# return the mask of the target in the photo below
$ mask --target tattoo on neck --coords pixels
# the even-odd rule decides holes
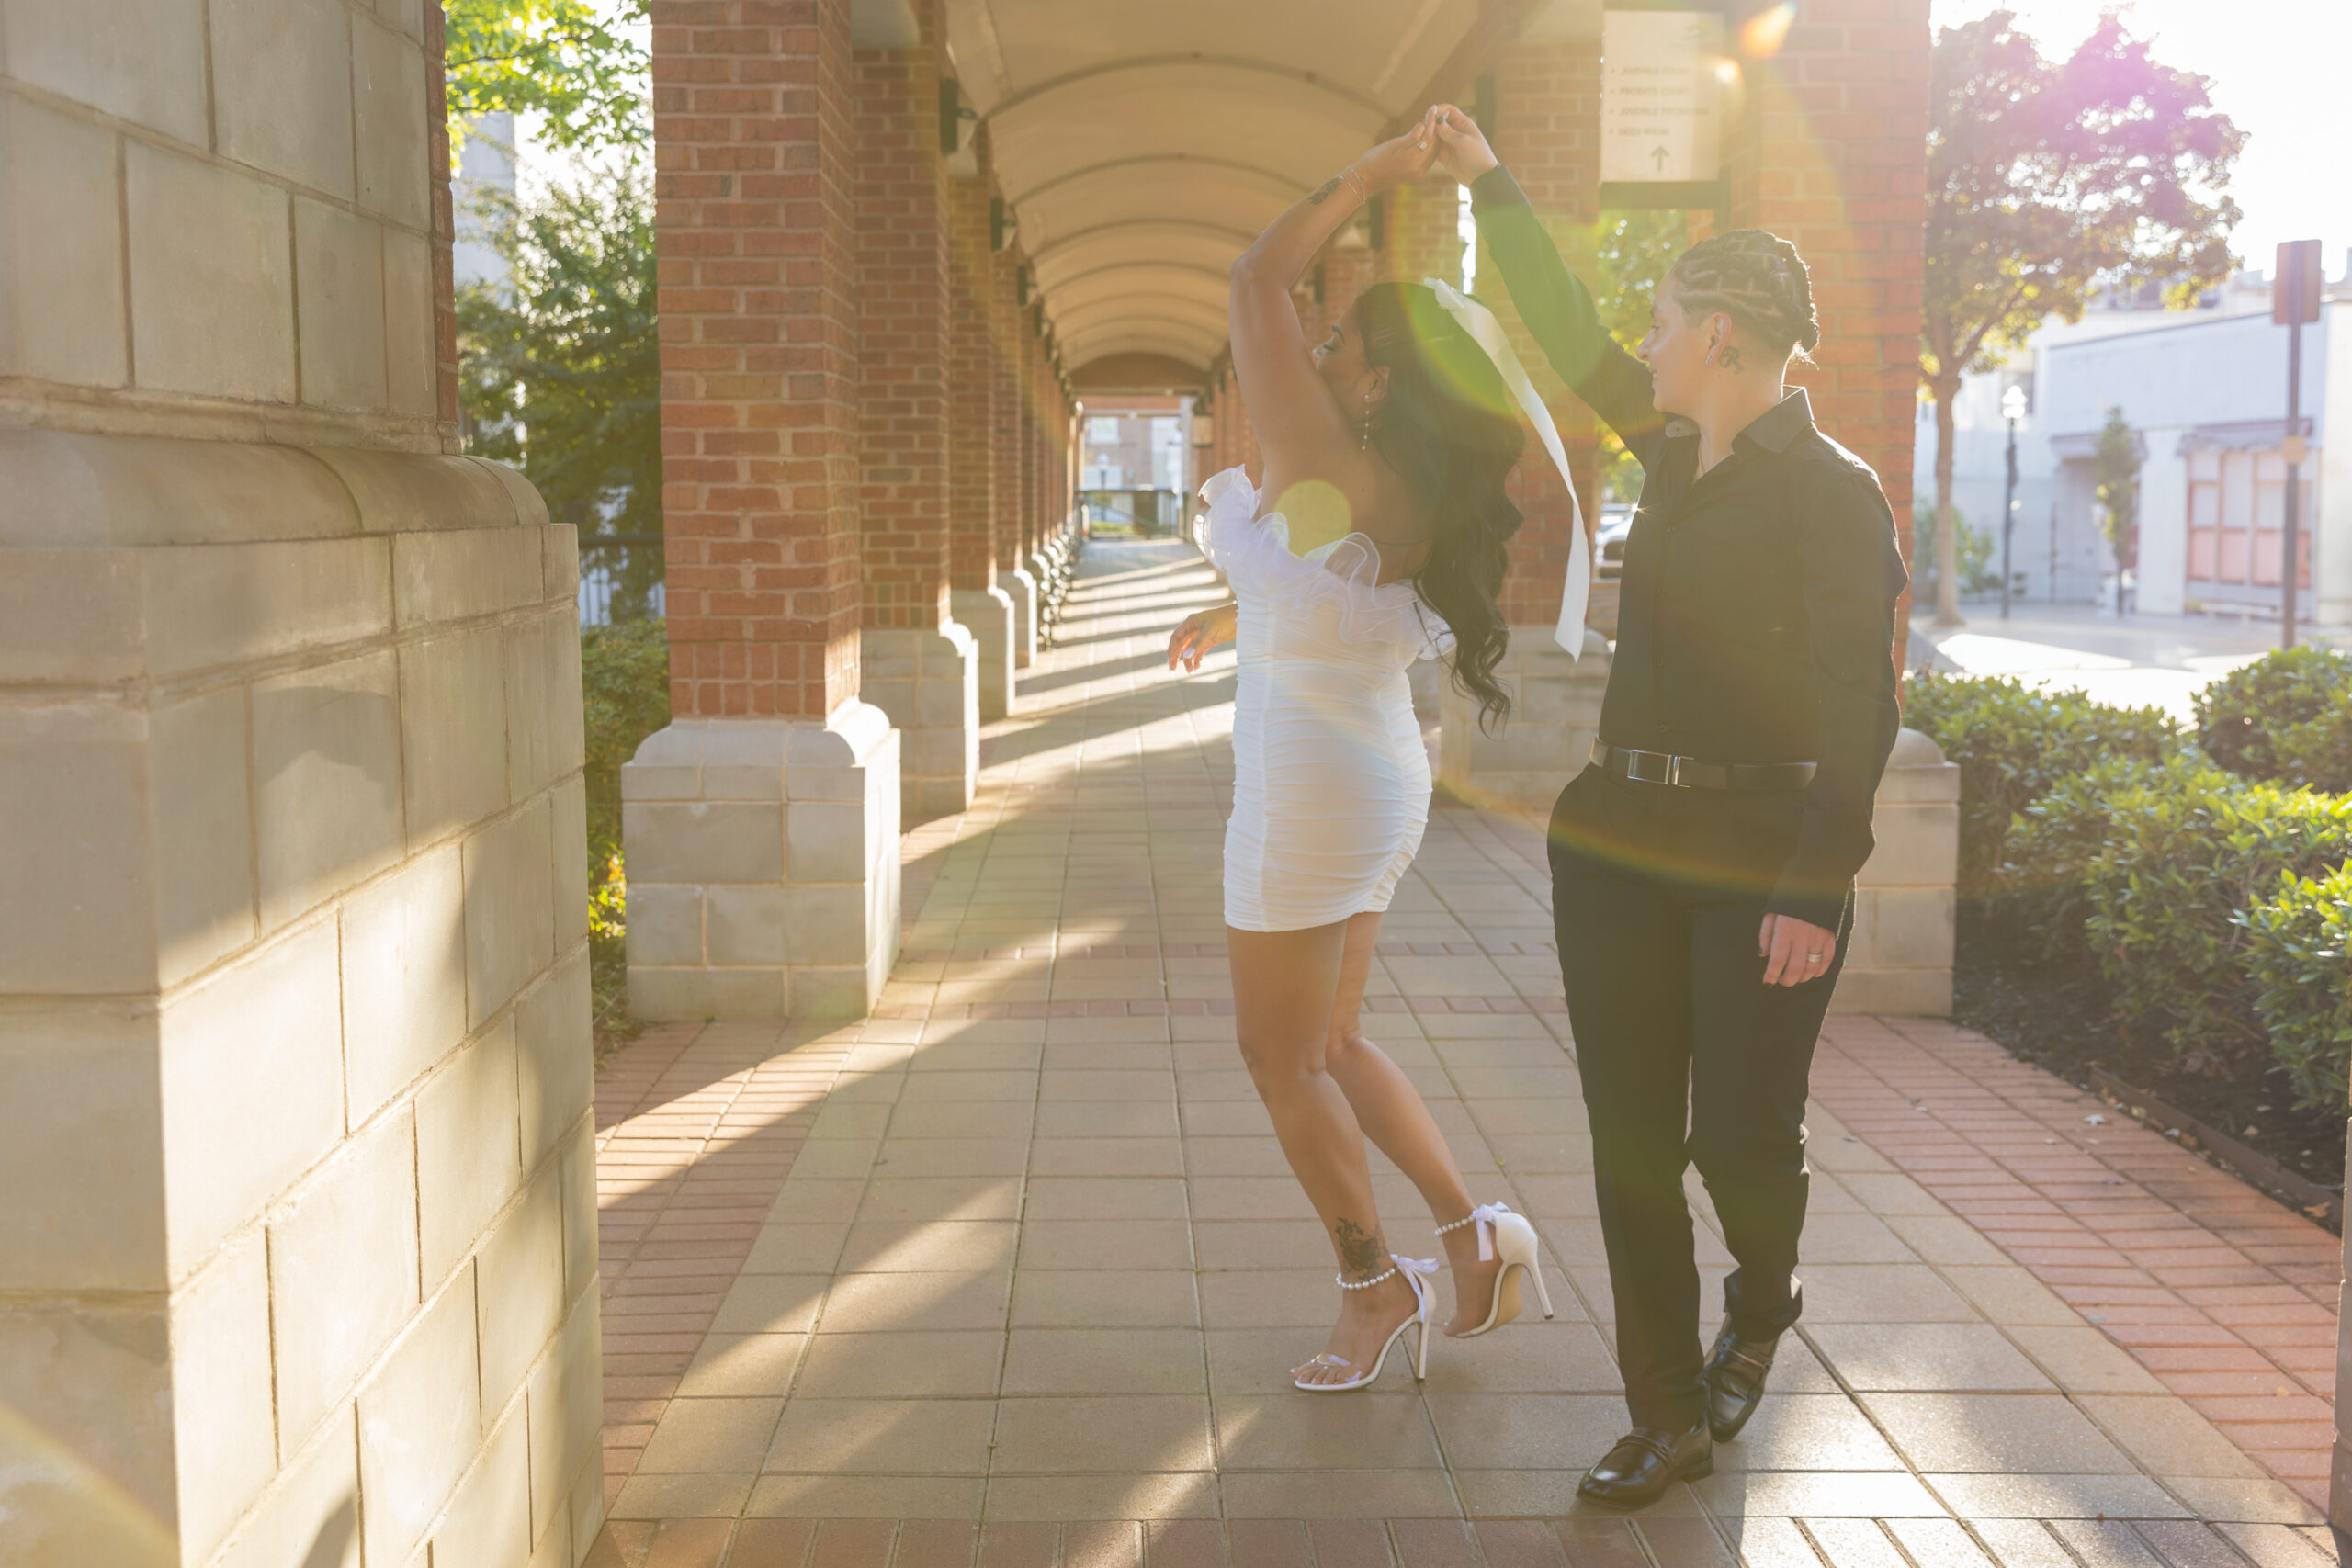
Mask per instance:
[[[1741,357],[1739,348],[1736,345],[1724,347],[1720,355],[1720,362],[1726,370],[1735,375],[1741,373]]]
[[[1368,1276],[1374,1272],[1382,1256],[1378,1238],[1349,1219],[1343,1217],[1335,1221],[1333,1230],[1343,1270],[1350,1274]]]
[[[1306,199],[1311,205],[1320,205],[1340,189],[1341,185],[1340,179],[1336,176],[1328,180],[1309,195]]]

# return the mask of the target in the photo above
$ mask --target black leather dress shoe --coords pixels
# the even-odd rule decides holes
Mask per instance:
[[[1578,1497],[1611,1507],[1638,1508],[1658,1501],[1676,1479],[1704,1477],[1713,1472],[1713,1441],[1707,1424],[1702,1421],[1686,1433],[1638,1427],[1619,1441],[1600,1461],[1589,1470],[1578,1487]]]
[[[1751,1417],[1763,1396],[1766,1381],[1776,1353],[1779,1335],[1759,1338],[1742,1337],[1728,1322],[1722,1328],[1702,1372],[1707,1392],[1708,1425],[1714,1441],[1728,1441],[1736,1436]]]

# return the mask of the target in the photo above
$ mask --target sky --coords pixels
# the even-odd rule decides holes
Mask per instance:
[[[2248,137],[2230,185],[2244,215],[2233,236],[2233,250],[2253,271],[2271,272],[2279,241],[2320,238],[2328,278],[2342,277],[2352,236],[2352,170],[2346,167],[2346,69],[2352,64],[2352,5],[2343,0],[1932,0],[1932,20],[1939,28],[1977,19],[1996,8],[2010,9],[2046,57],[2062,58],[2089,34],[2104,10],[2119,9],[2134,36],[2149,39],[2156,61],[2209,76],[2213,101]]]
[[[2252,270],[2269,272],[2281,240],[2320,238],[2328,278],[2343,276],[2352,239],[2352,136],[2346,135],[2346,70],[2352,68],[2352,0],[1931,0],[1933,24],[1946,27],[1981,17],[1998,5],[2018,14],[2018,25],[2050,56],[2062,58],[2088,34],[2104,10],[2119,9],[2136,36],[2151,39],[2157,61],[2210,76],[2214,102],[2248,134],[2231,187],[2245,214],[2233,238],[2233,250]],[[527,134],[522,158],[526,179],[562,174],[562,160],[529,144]]]

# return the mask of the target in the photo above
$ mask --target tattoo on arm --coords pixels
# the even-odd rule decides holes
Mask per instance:
[[[1340,189],[1341,185],[1340,179],[1336,176],[1328,180],[1310,194],[1306,199],[1312,205],[1320,205]]]
[[[1381,1258],[1379,1239],[1346,1217],[1342,1217],[1334,1222],[1333,1230],[1343,1269],[1346,1273],[1368,1277],[1375,1271]]]
[[[1719,357],[1722,365],[1727,371],[1736,375],[1741,373],[1741,355],[1737,345],[1729,345],[1723,349]]]

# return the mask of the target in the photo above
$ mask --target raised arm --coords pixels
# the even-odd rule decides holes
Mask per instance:
[[[1363,462],[1350,409],[1342,409],[1318,374],[1289,291],[1320,250],[1371,195],[1427,172],[1435,154],[1426,120],[1401,137],[1375,147],[1277,218],[1233,265],[1230,275],[1229,321],[1234,368],[1265,459],[1265,487],[1276,496],[1302,482],[1319,481],[1336,486],[1353,507],[1370,502],[1369,466]]]
[[[1475,121],[1458,108],[1442,104],[1431,111],[1430,123],[1445,169],[1469,187],[1479,230],[1521,320],[1555,369],[1576,393],[1605,421],[1645,468],[1650,466],[1664,421],[1653,404],[1649,371],[1616,342],[1600,321],[1590,292],[1570,271],[1510,172],[1500,166]]]

